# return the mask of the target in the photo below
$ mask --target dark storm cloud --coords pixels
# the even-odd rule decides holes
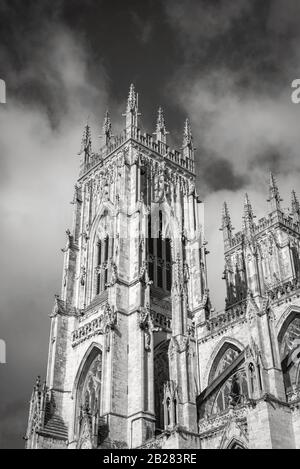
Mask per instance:
[[[200,196],[206,200],[206,235],[210,244],[209,271],[213,303],[219,307],[223,306],[220,260],[223,256],[219,226],[223,199],[228,200],[236,228],[241,226],[244,190],[249,192],[257,215],[264,214],[266,208],[268,169],[284,173],[284,180],[278,178],[284,198],[288,200],[289,187],[299,188],[300,108],[290,102],[290,82],[300,76],[299,32],[300,4],[297,0],[194,0],[101,1],[97,0],[0,0],[0,77],[7,80],[8,104],[0,109],[0,143],[1,165],[0,208],[3,227],[0,233],[1,252],[0,297],[1,337],[7,341],[8,364],[0,367],[0,447],[22,447],[31,390],[36,375],[45,372],[50,313],[54,293],[59,292],[62,266],[61,248],[65,242],[64,231],[71,223],[71,199],[79,163],[75,156],[79,150],[82,128],[89,114],[95,136],[99,135],[105,108],[110,105],[114,128],[123,129],[122,115],[130,82],[135,82],[139,93],[144,131],[153,132],[158,104],[164,107],[171,141],[181,145],[183,122],[187,114],[191,118],[197,151],[198,185]],[[95,147],[101,144],[95,137]]]
[[[80,31],[75,33],[63,20],[62,2],[1,1],[0,50],[1,78],[5,78],[7,85],[7,105],[0,107],[0,147],[1,163],[0,208],[2,227],[0,235],[1,250],[0,257],[0,338],[7,342],[7,365],[0,365],[0,447],[22,447],[31,390],[36,376],[45,372],[49,331],[49,316],[52,306],[54,293],[59,293],[62,262],[61,248],[65,243],[64,232],[70,225],[72,216],[70,202],[78,170],[78,153],[83,127],[89,113],[93,113],[92,124],[95,117],[102,118],[106,105],[106,74],[98,65],[97,88],[90,77],[91,55]]]
[[[280,0],[241,0],[237,1],[225,0],[201,0],[197,2],[190,0],[183,2],[176,0],[171,0],[165,3],[170,23],[177,30],[186,58],[186,67],[199,72],[204,65],[204,72],[225,68],[235,75],[236,84],[240,85],[242,89],[256,87],[271,92],[273,85],[279,83],[296,64],[292,57],[296,52],[299,35],[298,20],[300,16],[299,2],[295,0],[284,1]],[[267,80],[267,89],[263,87]]]
[[[63,20],[64,1],[57,0],[51,1],[47,0],[22,2],[15,0],[1,2],[0,37],[0,75],[7,81],[8,95],[27,105],[32,105],[46,111],[53,126],[56,127],[67,114],[74,110],[74,96],[77,104],[87,107],[87,112],[95,111],[94,104],[104,90],[96,88],[90,76],[90,55],[87,55],[84,35],[80,33],[74,34],[71,28]],[[104,71],[98,65],[98,70],[103,77]]]
[[[147,44],[151,38],[151,37],[153,30],[153,26],[152,21],[146,18],[146,19],[141,16],[134,11],[131,12],[131,13],[134,25],[136,26],[137,38],[139,40],[144,44]]]
[[[1,433],[1,448],[19,448],[23,446],[25,442],[24,443],[23,437],[25,436],[24,429],[24,420],[26,419],[26,415],[24,407],[24,400],[14,401],[8,405],[4,407],[0,406],[0,413],[1,425],[5,428],[5,432]]]
[[[247,184],[248,180],[246,175],[236,174],[234,166],[230,161],[221,158],[211,152],[206,153],[205,149],[202,150],[198,148],[199,157],[197,163],[197,171],[198,175],[197,185],[200,193],[205,194],[214,191],[229,190],[236,191],[242,188]]]
[[[222,202],[226,199],[230,204],[234,227],[241,228],[244,192],[249,192],[257,217],[264,216],[267,210],[268,174],[270,170],[277,174],[281,192],[287,206],[290,200],[290,189],[294,187],[299,190],[300,107],[291,103],[291,82],[300,75],[299,39],[300,3],[296,0],[283,1],[279,0],[203,1],[189,1],[170,0],[164,4],[170,25],[176,33],[179,40],[178,46],[185,57],[168,87],[173,100],[179,100],[181,106],[191,118],[197,147],[198,187],[201,196],[206,202],[206,235],[211,245],[208,261],[208,276],[214,302],[219,309],[223,307],[224,286],[221,281],[220,260],[223,256],[223,246],[218,232]],[[206,165],[206,155],[211,155],[210,165]],[[231,184],[223,183],[222,171],[225,177]]]
[[[283,174],[290,171],[290,169],[285,163],[287,160],[287,156],[288,150],[285,148],[278,148],[278,146],[270,146],[260,153],[254,156],[254,157],[249,163],[249,169],[251,170],[254,168],[259,168],[266,173],[269,172]]]
[[[218,174],[219,162],[227,160],[229,166],[233,165],[238,184],[232,184],[232,190],[238,190],[244,182],[245,187],[251,178],[256,182],[258,169],[265,170],[269,163],[273,169],[275,164],[290,172],[299,167],[298,150],[300,142],[298,134],[299,109],[290,102],[291,81],[300,74],[300,59],[298,48],[300,33],[298,26],[300,17],[299,1],[291,0],[287,2],[246,0],[238,2],[226,1],[206,1],[194,2],[190,0],[183,2],[174,0],[165,3],[170,25],[177,31],[181,47],[185,54],[184,62],[169,85],[169,89],[174,99],[179,98],[182,106],[190,114],[196,136],[204,153],[217,155],[215,169],[212,161],[213,173]],[[220,186],[216,186],[218,179],[212,178],[212,185],[207,184],[207,193],[213,190],[224,188],[220,179]],[[282,149],[272,161],[268,151],[273,148]],[[201,162],[201,149],[197,157]]]

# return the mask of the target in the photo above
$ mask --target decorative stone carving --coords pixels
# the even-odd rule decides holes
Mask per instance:
[[[139,281],[143,283],[145,286],[149,286],[153,284],[153,282],[154,281],[150,280],[148,272],[148,265],[147,261],[144,260],[140,269],[139,277]]]
[[[210,316],[211,310],[211,304],[209,292],[209,289],[205,289],[204,294],[202,298],[202,300],[200,304],[200,308],[205,311],[205,319],[208,320]]]
[[[184,282],[187,283],[189,281],[190,277],[189,265],[186,263],[184,263],[184,270],[183,274],[184,278]]]
[[[69,270],[70,269],[66,268],[64,270],[64,275],[63,286],[66,287],[67,283],[67,279]]]
[[[66,232],[67,238],[67,242],[66,247],[61,249],[62,252],[64,253],[70,250],[74,249],[75,246],[74,241],[74,237],[69,229]]]
[[[115,327],[117,322],[117,314],[113,307],[112,308],[108,302],[107,302],[105,306],[105,308],[103,318],[103,329],[106,334],[109,330],[114,330]]]
[[[258,362],[258,360],[261,354],[259,348],[253,338],[252,336],[251,339],[249,346],[245,348],[245,357],[247,360],[252,359],[256,362]]]
[[[93,445],[92,426],[91,418],[88,414],[87,412],[83,411],[81,412],[80,421],[80,425],[81,429],[77,447],[79,449],[93,449]]]
[[[55,301],[53,309],[51,314],[50,317],[54,317],[58,315],[65,316],[74,316],[78,317],[80,314],[80,310],[71,306],[65,301],[61,299],[60,299],[59,295],[55,295]]]
[[[140,307],[139,310],[138,324],[140,328],[144,333],[145,341],[145,350],[150,351],[151,349],[151,334],[155,332],[159,332],[162,331],[162,327],[155,327],[153,321],[152,315],[151,314],[149,305],[146,305],[146,307]]]
[[[246,419],[248,411],[248,405],[244,405],[240,407],[230,408],[229,407],[225,414],[221,415],[216,415],[212,417],[203,419],[199,421],[198,428],[199,434],[210,432],[214,432],[223,428],[231,421],[234,420],[238,422]]]
[[[174,428],[178,423],[178,387],[174,381],[168,381],[164,383],[163,392],[163,396],[164,418],[165,430],[170,430]]]
[[[82,266],[81,269],[80,282],[81,286],[85,286],[86,274],[86,267],[84,266]]]
[[[227,326],[240,321],[246,320],[247,300],[244,301],[232,306],[224,311],[222,311],[214,316],[207,320],[206,325],[211,334],[214,332],[227,327]]]
[[[247,298],[247,306],[246,315],[249,321],[252,321],[255,317],[255,316],[260,314],[260,310],[256,302],[250,289],[248,289]]]
[[[116,284],[118,280],[118,270],[117,266],[115,262],[111,262],[111,278],[110,282],[105,285],[110,288]]]
[[[87,323],[75,330],[72,334],[72,347],[74,347],[86,340],[96,335],[100,335],[107,334],[110,330],[114,330],[117,322],[117,313],[107,302],[104,309],[100,310],[98,317]]]
[[[169,353],[170,357],[173,357],[175,353],[180,353],[185,352],[189,349],[190,341],[190,335],[185,336],[183,335],[178,335],[176,336],[172,336],[170,342],[169,349]]]

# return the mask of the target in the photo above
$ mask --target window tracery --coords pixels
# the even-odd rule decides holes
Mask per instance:
[[[90,365],[83,374],[83,376],[79,385],[79,401],[78,403],[80,408],[88,412],[92,415],[94,415],[99,412],[100,397],[102,378],[102,355],[100,350],[92,361]]]
[[[211,415],[217,414],[222,412],[230,406],[235,406],[243,403],[248,396],[248,392],[247,377],[243,368],[232,375],[227,380],[221,387],[217,394],[213,400],[211,410]]]
[[[107,289],[112,276],[115,274],[113,262],[112,263],[114,248],[114,241],[112,225],[112,219],[106,209],[101,218],[97,232],[97,236],[94,249],[94,272],[95,277],[93,291],[93,296],[102,294]]]
[[[213,365],[210,372],[209,378],[209,382],[211,382],[215,379],[222,373],[226,370],[227,367],[231,365],[231,364],[237,357],[240,353],[240,350],[236,346],[232,344],[226,343],[220,350],[216,357]]]
[[[154,286],[169,292],[171,292],[172,284],[172,263],[171,240],[168,238],[163,238],[163,215],[162,211],[159,211],[157,220],[158,226],[156,231],[154,224],[155,225],[156,220],[149,216],[148,221],[148,254],[149,276],[150,280],[152,281]]]
[[[300,353],[300,317],[298,314],[288,325],[280,340],[280,355],[284,381],[286,391],[287,395],[300,388],[300,375],[299,371]]]
[[[96,278],[96,295],[98,295],[107,289],[108,279],[108,267],[109,255],[110,239],[108,236],[103,240],[99,240],[97,244],[97,255]]]
[[[254,391],[256,375],[255,368],[245,363],[245,359],[241,357],[242,363],[239,360],[233,369],[230,367],[242,352],[233,344],[225,343],[217,355],[214,363],[211,369],[207,391],[205,389],[203,400],[199,405],[199,418],[208,417],[222,413],[228,409],[236,406],[243,405],[249,398],[249,389],[252,385]]]

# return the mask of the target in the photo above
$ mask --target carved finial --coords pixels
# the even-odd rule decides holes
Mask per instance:
[[[292,210],[294,213],[298,213],[300,209],[300,205],[297,197],[296,194],[295,190],[292,190],[292,194],[291,199]]]
[[[92,146],[91,129],[89,125],[90,124],[86,124],[83,134],[80,152],[79,151],[78,155],[84,154],[85,155],[84,162],[87,163],[92,154]]]
[[[36,390],[40,390],[41,382],[41,378],[39,375],[36,380],[35,388]]]
[[[223,233],[224,244],[225,250],[226,250],[231,247],[232,235],[233,228],[229,211],[228,206],[226,202],[225,201],[223,206],[222,221],[222,225],[220,229]]]
[[[184,127],[183,140],[183,157],[185,158],[194,159],[194,154],[193,139],[190,122],[189,119],[186,119]]]
[[[248,229],[252,230],[252,229],[254,226],[254,220],[255,216],[253,213],[252,205],[251,205],[248,194],[246,192],[244,202],[244,229]]]
[[[137,93],[136,95],[134,84],[131,84],[130,87],[128,99],[127,106],[127,111],[132,112],[134,111],[137,106]]]
[[[155,134],[156,136],[156,140],[166,144],[166,136],[169,132],[166,131],[166,127],[165,122],[163,111],[161,107],[159,107],[157,121],[156,126],[156,130]]]
[[[300,220],[300,206],[295,190],[292,190],[291,200],[291,204],[292,214],[295,222],[299,222]]]
[[[42,388],[44,394],[47,390],[47,385],[46,380],[44,380]]]
[[[162,108],[160,107],[159,106],[158,113],[157,123],[156,130],[157,132],[161,131],[165,131],[165,121]]]
[[[280,203],[282,200],[280,197],[279,190],[274,176],[273,173],[270,173],[269,192],[269,199],[266,201],[270,202],[271,206],[271,210],[274,211],[278,210],[281,211],[281,208]]]
[[[129,137],[134,137],[138,126],[138,116],[140,115],[138,111],[138,95],[135,90],[135,88],[133,84],[131,84],[130,87],[128,99],[127,104],[127,109],[125,114],[124,115],[126,118],[126,136]]]
[[[107,110],[105,117],[103,125],[103,132],[105,140],[105,144],[107,145],[109,144],[112,137],[113,137],[112,132],[112,126],[110,116],[108,111]]]
[[[187,146],[192,145],[193,139],[192,134],[191,127],[189,119],[186,119],[184,128],[183,141],[183,147]]]
[[[247,193],[246,192],[244,199],[244,211],[245,215],[252,216],[253,216],[253,212],[249,197]]]
[[[227,203],[225,201],[223,206],[222,221],[222,226],[221,230],[225,229],[223,228],[229,228],[231,231],[233,228],[231,223],[231,219]]]

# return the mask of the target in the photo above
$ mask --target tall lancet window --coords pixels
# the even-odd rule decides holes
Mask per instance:
[[[108,268],[110,240],[108,236],[103,240],[99,240],[97,246],[97,252],[96,257],[97,255],[96,278],[96,295],[100,294],[107,289],[108,277]]]
[[[148,254],[149,276],[153,282],[153,286],[164,291],[170,292],[172,287],[172,265],[171,242],[169,238],[163,238],[163,214],[160,210],[156,221],[153,217],[149,216],[148,221]]]

